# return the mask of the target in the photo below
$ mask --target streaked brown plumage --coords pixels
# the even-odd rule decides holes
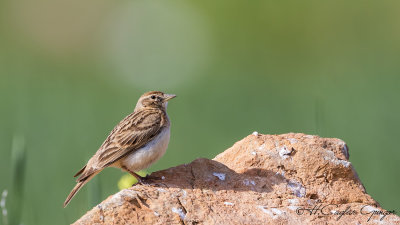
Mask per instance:
[[[170,95],[157,91],[144,93],[140,98],[133,113],[124,118],[112,131],[95,154],[81,170],[76,173],[74,177],[79,176],[77,183],[69,195],[64,203],[64,208],[79,190],[83,186],[106,167],[115,167],[120,168],[130,173],[140,181],[140,176],[135,173],[140,170],[146,168],[159,159],[164,153],[168,145],[169,139],[169,133],[170,123],[166,110],[168,101],[176,96]]]

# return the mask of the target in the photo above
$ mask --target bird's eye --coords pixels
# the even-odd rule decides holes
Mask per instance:
[[[156,97],[157,96],[153,95],[152,94],[151,99],[155,99]]]

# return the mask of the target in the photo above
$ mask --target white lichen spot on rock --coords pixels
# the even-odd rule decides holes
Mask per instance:
[[[260,209],[265,213],[272,217],[274,219],[276,219],[284,213],[280,210],[275,208],[267,209],[266,206],[256,206]]]
[[[184,220],[186,215],[181,208],[177,208],[173,207],[171,210],[173,211],[171,212],[178,214],[182,220]]]
[[[254,151],[250,153],[255,156],[256,154],[256,152]]]
[[[271,210],[274,214],[279,215],[283,214],[284,213],[280,210],[276,208],[271,208]]]
[[[310,199],[308,199],[307,202],[308,205],[314,205],[318,203],[318,200]]]
[[[218,173],[214,172],[213,175],[217,177],[218,179],[223,181],[224,179],[225,181],[225,176],[227,176],[223,173]]]
[[[254,187],[255,185],[255,181],[246,179],[244,181],[243,179],[243,184],[246,184],[244,185],[249,186],[251,183]]]
[[[289,204],[292,205],[299,205],[299,200],[297,199],[288,199]]]
[[[125,202],[125,198],[132,199],[137,197],[137,192],[132,190],[126,189],[124,189],[119,192],[113,195],[112,198],[103,205],[100,205],[100,207],[102,207],[104,209],[108,208],[109,205],[115,205],[120,206]]]
[[[187,194],[186,190],[183,190],[182,188],[183,196],[184,197],[188,196],[187,195]]]
[[[225,205],[233,206],[234,204],[235,203],[228,202],[224,202]]]
[[[349,159],[349,152],[348,147],[346,143],[344,141],[340,140],[339,145],[341,146],[341,150],[344,155],[345,155],[346,159]]]
[[[299,141],[295,138],[288,138],[288,139],[292,145],[293,144],[294,144],[298,142]]]
[[[370,213],[374,211],[378,211],[380,210],[372,206],[366,205],[368,206],[365,206],[362,210],[364,213],[366,213],[364,212]]]
[[[285,175],[285,171],[281,170],[283,171],[277,172],[276,171],[276,175],[280,175],[284,177]]]
[[[256,131],[255,130],[252,134],[252,135],[257,136],[260,134]]]
[[[306,195],[306,191],[304,187],[299,182],[295,181],[289,181],[287,185],[292,191],[295,196],[300,197],[304,197]]]
[[[160,216],[158,212],[154,211],[153,214],[158,217],[159,216]]]
[[[296,211],[298,208],[298,206],[287,206],[287,208],[293,211]]]
[[[285,146],[282,147],[278,150],[279,152],[280,157],[284,159],[290,158],[289,157],[290,153],[291,155],[292,149],[289,149]]]
[[[349,167],[351,164],[350,162],[345,160],[341,160],[337,158],[336,157],[333,151],[327,150],[326,151],[326,156],[325,154],[324,159],[333,163],[337,165],[341,165],[345,167]]]
[[[261,145],[258,147],[258,150],[263,150],[265,147],[265,143]]]
[[[272,212],[265,208],[265,206],[256,206],[263,211],[265,213],[269,214],[270,216],[274,216]]]
[[[160,192],[165,192],[167,191],[162,188],[157,188],[157,191]]]

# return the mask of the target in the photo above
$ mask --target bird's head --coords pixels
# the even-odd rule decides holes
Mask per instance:
[[[162,92],[158,91],[152,91],[143,94],[138,101],[135,110],[142,108],[148,108],[146,107],[157,108],[161,108],[166,109],[168,104],[169,100],[176,97],[176,95],[172,94],[166,94]]]

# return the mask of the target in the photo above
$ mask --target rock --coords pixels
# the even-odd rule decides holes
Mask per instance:
[[[189,164],[182,165],[153,173],[145,185],[136,185],[132,188],[123,190],[111,196],[95,207],[73,224],[240,224],[381,224],[400,224],[400,218],[389,211],[383,210],[374,199],[367,194],[353,167],[349,161],[348,147],[342,140],[308,135],[291,133],[282,135],[261,135],[255,132],[211,160],[207,159],[197,159]],[[373,215],[378,213],[384,213],[389,215]]]

